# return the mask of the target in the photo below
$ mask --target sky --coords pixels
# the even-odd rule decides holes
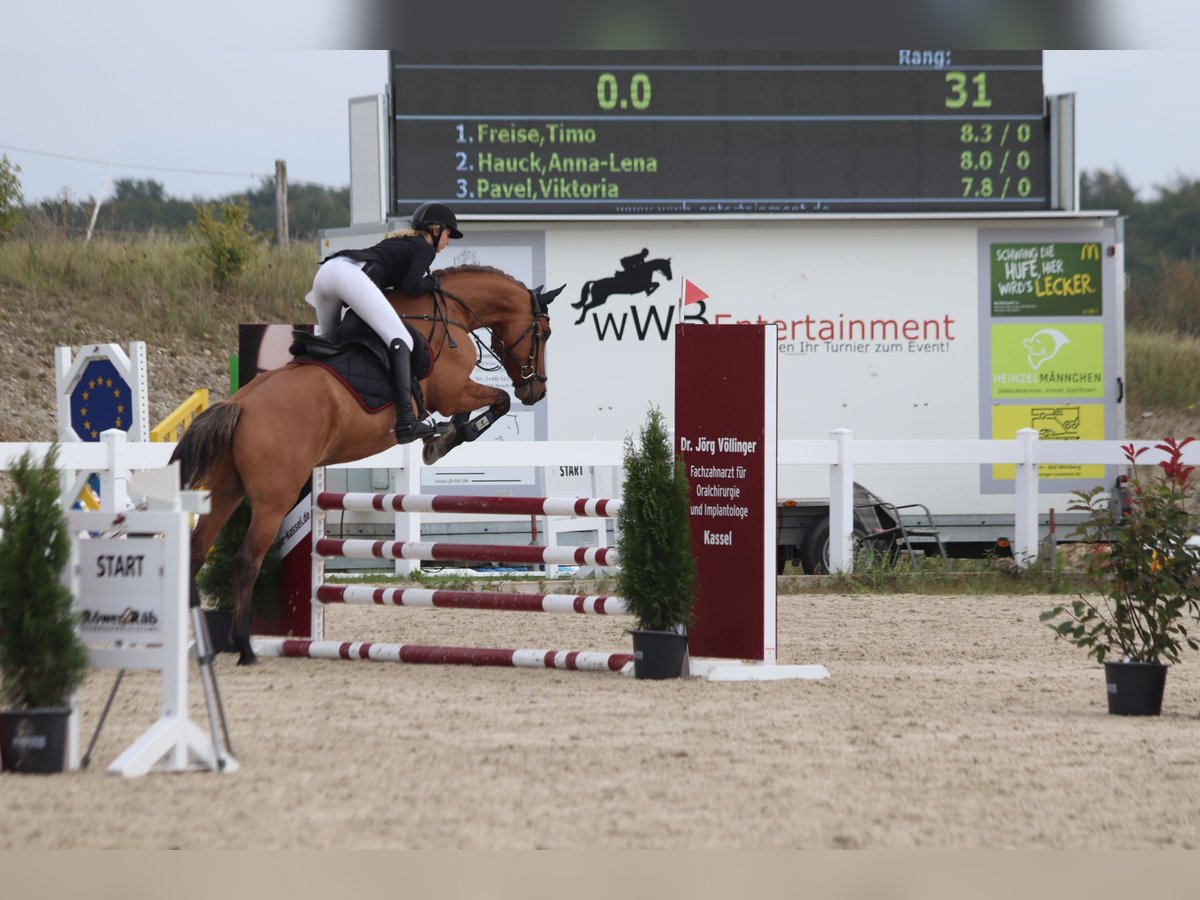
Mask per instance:
[[[20,179],[27,202],[56,197],[65,191],[74,199],[111,195],[111,180],[125,178],[158,180],[170,196],[211,198],[258,186],[260,178],[273,175],[276,158],[287,162],[289,180],[338,187],[348,185],[348,99],[384,92],[388,78],[386,50],[252,49],[229,39],[241,21],[250,37],[255,29],[235,0],[213,0],[200,5],[226,24],[224,43],[198,50],[195,39],[182,47],[156,40],[137,41],[127,33],[116,47],[67,46],[64,53],[27,48],[19,39],[22,16],[51,14],[64,0],[42,0],[37,4],[20,4],[7,14],[6,33],[0,41],[0,152],[21,167]],[[1127,31],[1129,41],[1166,50],[1045,51],[1044,86],[1047,94],[1076,93],[1079,168],[1120,170],[1145,198],[1176,178],[1200,179],[1200,118],[1193,110],[1196,84],[1200,84],[1200,50],[1171,49],[1171,35],[1200,34],[1200,4],[1189,2],[1175,9],[1175,0],[1144,0],[1146,17]],[[305,36],[285,31],[275,39],[301,45]],[[324,8],[323,0],[295,0],[295,6]],[[210,18],[183,27],[211,28]],[[333,44],[336,28],[324,34]]]

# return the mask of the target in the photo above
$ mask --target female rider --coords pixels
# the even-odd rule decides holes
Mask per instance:
[[[437,431],[431,423],[416,420],[411,399],[411,335],[382,292],[392,287],[409,296],[418,296],[433,291],[437,284],[428,272],[436,254],[444,250],[450,239],[462,237],[454,212],[444,203],[428,202],[417,207],[410,219],[411,230],[394,234],[369,248],[344,250],[323,260],[313,281],[313,288],[307,299],[317,309],[317,334],[329,334],[340,322],[343,304],[353,310],[383,340],[389,351],[396,417],[396,442],[402,444],[434,435]]]

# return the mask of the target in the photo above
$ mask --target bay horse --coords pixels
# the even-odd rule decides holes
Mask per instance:
[[[250,642],[252,589],[265,556],[314,468],[360,459],[394,446],[394,408],[368,414],[344,385],[322,366],[292,363],[262,373],[230,397],[200,414],[185,432],[170,460],[179,461],[182,487],[211,491],[211,512],[200,516],[191,536],[192,605],[199,603],[195,577],[223,525],[245,498],[251,507],[251,523],[235,557],[235,604],[233,637],[241,666],[257,661]],[[508,392],[478,383],[470,378],[483,351],[472,332],[490,330],[490,350],[511,379],[517,399],[529,406],[544,398],[547,388],[544,347],[551,333],[547,306],[561,290],[531,289],[497,268],[462,266],[438,271],[440,289],[417,299],[387,292],[394,309],[427,337],[435,364],[420,384],[428,410],[455,418],[424,444],[425,462],[434,462],[465,440],[472,440],[509,410]],[[468,413],[486,407],[485,411],[467,422]]]
[[[632,294],[643,293],[650,295],[659,288],[660,284],[653,279],[654,272],[662,273],[668,281],[673,277],[669,258],[650,259],[630,269],[619,271],[613,276],[586,282],[582,288],[579,302],[571,304],[572,309],[580,309],[579,318],[575,324],[581,324],[589,311],[603,304],[612,294]]]

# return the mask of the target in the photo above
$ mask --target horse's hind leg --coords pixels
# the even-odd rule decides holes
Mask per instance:
[[[215,489],[211,490],[210,511],[199,518],[190,538],[190,605],[196,606],[200,605],[199,594],[196,584],[196,577],[203,564],[221,529],[241,502],[243,496],[239,487],[227,489]]]
[[[252,601],[253,590],[264,559],[276,537],[280,523],[287,511],[287,507],[280,507],[263,499],[251,503],[251,521],[245,537],[235,557],[234,578],[236,599],[233,643],[239,654],[238,665],[251,665],[258,661],[250,640],[251,625],[253,612]]]

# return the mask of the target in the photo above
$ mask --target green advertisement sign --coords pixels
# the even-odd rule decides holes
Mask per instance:
[[[1104,397],[1103,340],[1103,325],[1099,323],[1077,324],[1057,322],[1050,324],[991,324],[991,395],[993,399],[1100,398]]]
[[[994,317],[1031,316],[1059,317],[1070,316],[1099,316],[1102,312],[1102,275],[1101,268],[1102,246],[1099,242],[1081,243],[996,243],[989,246],[991,313]]]

